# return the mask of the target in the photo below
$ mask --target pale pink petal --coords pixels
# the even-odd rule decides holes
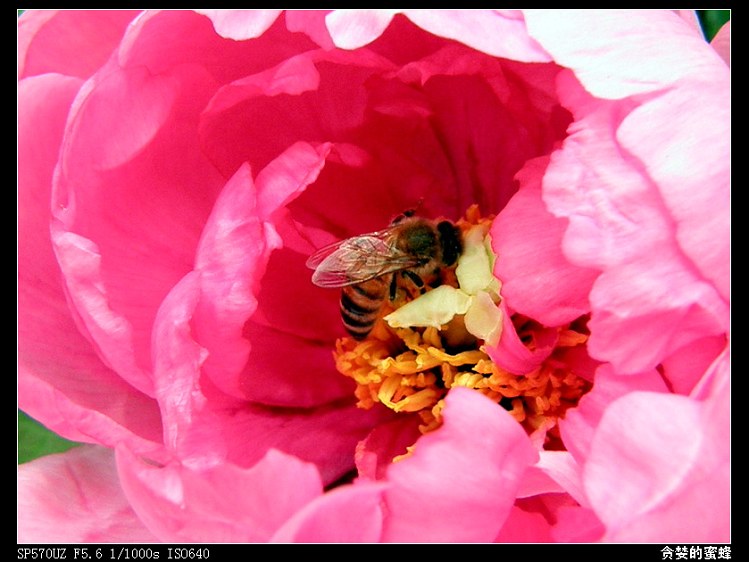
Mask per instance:
[[[730,299],[731,190],[730,185],[731,114],[729,72],[726,67],[721,81],[717,76],[710,82],[695,81],[694,86],[677,88],[634,109],[622,122],[617,132],[617,138],[621,146],[641,162],[650,180],[654,182],[675,225],[675,237],[681,249],[703,277],[713,283],[723,299]],[[656,131],[668,131],[669,138],[678,139],[676,147],[652,133]]]
[[[730,19],[721,28],[713,38],[710,44],[730,68],[730,44],[731,32]]]
[[[726,375],[726,382],[714,396],[702,403],[680,396],[641,392],[632,393],[616,401],[608,408],[594,437],[584,471],[586,491],[594,509],[606,526],[605,540],[620,541],[638,540],[664,542],[724,542],[730,540],[730,411],[727,401],[730,395],[730,384]]]
[[[378,38],[388,26],[396,11],[380,9],[350,9],[348,10],[335,10],[325,16],[326,25],[335,45],[340,48],[347,49],[357,49],[364,46]]]
[[[541,450],[538,462],[526,472],[517,495],[518,498],[550,493],[567,493],[571,496],[581,505],[586,506],[587,502],[583,488],[580,467],[569,451],[551,451]]]
[[[387,511],[382,539],[391,542],[469,542],[494,540],[510,512],[522,474],[536,459],[536,453],[521,426],[499,406],[478,393],[458,387],[448,394],[443,415],[444,423],[441,428],[424,436],[418,441],[413,455],[394,464],[388,469],[386,479],[390,486],[385,492]],[[471,521],[470,525],[455,525],[456,520]]]
[[[717,55],[679,16],[669,10],[526,10],[524,15],[529,35],[559,64],[572,69],[587,91],[599,98],[620,99],[630,96],[660,90],[688,76],[700,76],[707,82],[720,75],[721,70],[716,68]]]
[[[155,541],[155,537],[138,518],[121,490],[112,450],[93,446],[78,446],[64,453],[46,456],[18,466],[17,485],[17,543],[64,543],[68,544],[103,543],[147,543]]]
[[[288,520],[271,538],[271,542],[322,543],[368,543],[379,542],[382,533],[383,511],[383,492],[386,488],[386,484],[365,482],[339,488],[313,500]]]
[[[693,31],[701,37],[705,37],[704,36],[698,15],[696,10],[680,9],[682,10],[674,10],[675,13],[692,28]]]
[[[638,374],[632,374],[625,377],[616,372],[610,365],[603,365],[596,372],[595,383],[591,391],[582,397],[577,407],[567,410],[564,419],[560,420],[560,431],[566,448],[579,464],[583,463],[590,453],[591,442],[602,417],[613,402],[619,398],[635,391],[650,391],[667,393],[668,389],[663,379],[656,370],[649,371]]]
[[[564,219],[556,218],[547,211],[542,200],[540,183],[548,159],[531,160],[519,174],[520,189],[507,204],[492,225],[491,234],[492,247],[498,258],[495,263],[494,273],[502,283],[501,293],[513,310],[530,317],[548,326],[558,326],[572,321],[590,310],[588,294],[597,274],[594,270],[575,266],[568,262],[561,249],[561,241],[568,222]]]
[[[100,10],[63,10],[58,12],[43,10],[28,10],[18,18],[18,78],[53,72],[83,78],[87,78],[108,59],[116,47],[130,21],[137,15],[138,11]]]
[[[98,358],[96,349],[79,330],[71,315],[60,281],[60,268],[53,253],[50,235],[50,198],[53,169],[56,163],[68,108],[80,85],[80,80],[50,74],[23,80],[19,83],[18,142],[19,162],[18,213],[18,406],[50,428],[72,440],[113,444],[123,439],[138,451],[154,450],[160,445],[161,426],[156,403],[126,383]],[[132,411],[140,411],[140,416],[132,417]]]
[[[458,41],[486,54],[531,63],[548,62],[553,59],[536,40],[528,33],[523,14],[518,11],[510,10],[446,10],[423,9],[419,10],[406,10],[402,12],[414,23],[433,34]]]
[[[209,18],[218,34],[222,37],[239,41],[261,36],[276,20],[281,13],[281,10],[244,10],[216,9],[210,10],[204,9],[195,11]]]
[[[590,293],[592,312],[589,351],[595,359],[613,362],[620,372],[638,372],[657,365],[661,360],[692,340],[721,333],[727,328],[728,308],[715,287],[697,271],[693,262],[685,256],[674,230],[674,218],[663,206],[663,196],[656,184],[643,170],[642,162],[623,149],[613,127],[622,120],[617,104],[595,100],[584,93],[571,75],[562,74],[559,81],[567,104],[575,108],[576,120],[561,150],[554,153],[543,180],[544,200],[551,212],[570,219],[561,247],[570,261],[579,265],[603,270]],[[704,249],[709,253],[714,247],[725,247],[725,241],[719,236]],[[680,144],[668,143],[674,149],[673,158],[680,159]],[[644,128],[637,135],[643,135],[650,129]]]
[[[322,493],[322,484],[316,468],[310,464],[274,450],[269,450],[257,464],[249,468],[243,468],[227,463],[202,465],[171,463],[164,466],[156,466],[145,462],[124,448],[118,448],[116,458],[124,492],[136,512],[147,527],[161,540],[167,542],[266,542],[288,518],[310,501]]]

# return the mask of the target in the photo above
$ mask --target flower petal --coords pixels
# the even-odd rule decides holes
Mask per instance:
[[[591,452],[584,469],[586,491],[596,512],[607,527],[606,540],[619,542],[633,539],[662,542],[724,542],[730,540],[730,443],[726,437],[730,430],[730,409],[725,406],[731,384],[727,381],[717,393],[703,404],[682,396],[642,392],[632,393],[617,400],[606,410],[592,443]]]
[[[666,10],[526,10],[524,15],[529,34],[558,64],[572,69],[587,91],[598,98],[618,99],[662,89],[687,76],[699,75],[709,82],[716,74],[716,55],[698,35],[676,13]]]
[[[552,527],[541,513],[529,512],[514,504],[499,534],[494,541],[500,543],[544,543],[553,542],[550,532]]]
[[[649,177],[655,184],[675,224],[675,236],[680,248],[697,268],[702,276],[714,284],[723,299],[730,299],[730,250],[731,228],[730,162],[731,113],[729,75],[727,69],[722,79],[711,82],[695,82],[692,87],[684,86],[671,91],[634,109],[622,122],[617,132],[617,137],[622,146],[643,164]],[[651,132],[667,130],[670,137],[680,140],[677,148],[667,146]]]
[[[520,338],[512,321],[512,315],[507,302],[503,299],[500,303],[502,325],[501,336],[498,343],[494,346],[487,345],[486,350],[492,360],[501,368],[518,375],[526,374],[537,368],[551,353],[554,349],[558,340],[558,330],[544,327],[535,333],[535,349],[529,349]]]
[[[731,35],[730,30],[731,28],[729,19],[721,28],[713,38],[710,44],[730,68],[730,41]]]
[[[138,518],[122,492],[119,481],[112,450],[101,447],[79,446],[64,453],[46,456],[18,466],[17,496],[18,543],[100,543],[104,542],[125,543],[154,543],[155,537]]]
[[[261,319],[277,330],[254,330],[256,319],[245,325],[257,308],[259,295],[271,254],[283,244],[273,225],[272,216],[314,181],[323,166],[330,147],[325,144],[316,149],[305,143],[296,143],[268,165],[253,183],[248,165],[241,167],[222,191],[206,224],[197,250],[196,270],[200,272],[201,297],[193,318],[193,328],[196,340],[210,353],[202,368],[223,391],[234,396],[259,400],[276,405],[309,406],[310,402],[294,399],[294,389],[316,389],[322,393],[315,399],[317,404],[333,398],[332,392],[343,385],[308,387],[301,385],[297,372],[276,363],[280,343],[288,337],[277,329],[293,330],[293,323],[300,321],[301,314],[283,315],[287,308],[273,309],[280,299],[274,298],[261,308]],[[296,276],[291,283],[288,278],[282,280],[284,295],[298,308],[300,293],[294,289],[297,283],[311,284]],[[269,381],[276,389],[285,386],[293,392],[267,396],[261,389]],[[252,346],[263,346],[269,346],[250,355]],[[303,352],[299,348],[294,355],[301,358]],[[280,317],[279,326],[273,323]]]
[[[195,11],[209,18],[213,24],[215,30],[220,36],[238,41],[250,39],[261,36],[276,20],[281,13],[281,10],[233,10],[229,9],[211,10],[204,9]]]
[[[386,484],[366,482],[339,488],[310,502],[292,517],[271,537],[271,542],[330,543],[366,543],[379,542],[382,530],[383,510],[383,494]]]
[[[603,365],[597,369],[595,376],[595,383],[591,391],[581,398],[578,406],[567,411],[564,418],[559,422],[561,434],[567,450],[571,453],[578,463],[582,464],[589,455],[591,442],[602,417],[613,402],[619,398],[635,391],[647,391],[668,393],[668,389],[663,379],[656,370],[647,371],[642,373],[622,376],[609,365]]]
[[[60,280],[60,268],[53,253],[50,235],[50,198],[53,170],[56,163],[68,108],[81,83],[78,79],[49,74],[22,80],[19,84],[18,144],[19,156],[18,221],[18,406],[51,429],[70,439],[87,442],[94,441],[111,445],[124,439],[138,452],[154,451],[160,447],[161,425],[156,403],[129,385],[99,359],[96,348],[79,330],[79,325],[71,315]],[[140,412],[139,416],[132,417],[132,411]]]
[[[326,15],[325,19],[328,30],[336,46],[343,49],[357,49],[373,41],[382,34],[389,24],[395,12],[395,10],[369,9],[336,10]]]
[[[151,77],[144,68],[125,70],[113,65],[87,82],[74,103],[67,127],[62,156],[52,196],[55,221],[54,235],[55,247],[71,302],[106,363],[137,388],[150,394],[150,338],[153,319],[164,294],[191,268],[201,224],[206,219],[219,177],[198,149],[194,136],[184,132],[193,126],[203,104],[210,77],[195,68],[181,67],[174,72]]]
[[[620,372],[633,373],[651,368],[691,340],[722,333],[727,327],[728,309],[716,286],[699,272],[683,250],[672,214],[668,212],[656,182],[643,171],[642,161],[625,150],[615,132],[624,112],[637,110],[591,98],[581,90],[571,75],[562,73],[560,80],[568,104],[576,109],[576,122],[560,150],[553,154],[543,181],[544,200],[553,214],[570,219],[563,241],[562,250],[570,261],[581,266],[603,270],[590,293],[592,312],[589,351],[594,358],[613,362]],[[726,246],[721,236],[704,248],[709,253],[713,248]],[[680,145],[672,144],[673,158],[680,159]],[[645,128],[638,135],[659,132]]]
[[[392,463],[394,458],[407,453],[407,448],[414,444],[421,434],[417,427],[422,421],[416,416],[400,415],[394,419],[381,424],[372,430],[368,436],[357,445],[355,456],[357,472],[360,479],[380,480],[385,478],[387,470]]]
[[[292,32],[302,32],[306,34],[321,47],[327,50],[333,49],[334,45],[325,23],[325,17],[328,12],[324,10],[292,10],[285,13],[285,17],[287,29]]]
[[[517,176],[521,187],[493,222],[491,232],[492,247],[498,258],[495,263],[494,273],[502,283],[501,293],[513,310],[530,317],[547,326],[558,326],[572,321],[591,310],[587,295],[598,273],[594,270],[575,266],[569,262],[562,251],[561,243],[568,221],[553,216],[546,209],[541,196],[541,181],[548,159],[531,160]]]
[[[229,463],[205,466],[172,463],[160,467],[145,463],[125,448],[118,448],[116,458],[125,495],[148,528],[163,542],[253,542],[266,541],[292,515],[303,506],[323,492],[319,475],[314,466],[272,449],[252,468],[241,468]]]
[[[387,472],[387,481],[392,485],[384,492],[387,508],[382,540],[393,542],[413,541],[422,542],[469,542],[494,540],[510,511],[521,476],[526,468],[535,461],[536,453],[520,425],[503,409],[479,393],[459,387],[451,389],[443,412],[444,426],[424,436],[418,441],[413,455],[392,465]],[[493,428],[483,432],[481,428]],[[470,520],[470,524],[459,523]]]
[[[107,60],[114,50],[128,25],[139,12],[136,11],[102,10],[64,10],[58,11],[36,10],[27,10],[18,20],[18,79],[53,72],[83,78],[87,78]]]
[[[190,326],[193,311],[200,297],[200,273],[192,272],[177,284],[165,300],[154,323],[154,380],[164,419],[165,435],[164,440],[180,460],[191,463],[220,462],[228,461],[241,467],[253,466],[272,447],[318,465],[324,481],[332,482],[353,468],[354,446],[384,417],[380,411],[363,412],[353,404],[335,402],[312,409],[264,407],[234,398],[218,390],[209,377],[201,377],[201,366],[207,355],[204,349],[193,339]],[[273,372],[268,375],[271,385]],[[256,376],[263,376],[262,368]]]
[[[544,49],[527,31],[523,14],[514,10],[420,10],[404,10],[405,15],[420,27],[436,35],[461,42],[485,54],[531,63],[548,62],[552,59]]]

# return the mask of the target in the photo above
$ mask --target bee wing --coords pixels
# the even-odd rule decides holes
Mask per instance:
[[[312,277],[313,283],[321,287],[332,288],[356,284],[390,273],[411,267],[417,264],[418,260],[403,253],[396,249],[391,242],[392,234],[390,229],[347,239],[322,248],[313,254],[307,261],[307,266],[315,270]]]

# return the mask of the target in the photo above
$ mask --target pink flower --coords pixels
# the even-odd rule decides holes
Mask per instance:
[[[670,11],[318,11],[270,11],[28,12],[19,17],[19,351],[18,406],[60,435],[89,445],[18,467],[18,542],[502,541],[730,542],[729,67],[686,21]],[[521,386],[540,372],[548,388],[569,384],[576,392],[553,419],[519,407],[443,380],[435,430],[420,434],[418,415],[355,405],[367,385],[340,375],[331,356],[342,329],[337,292],[314,287],[304,261],[317,247],[382,228],[397,214],[416,205],[421,216],[457,219],[473,204],[495,217],[489,231],[501,301],[495,306],[502,337],[486,344],[487,364]]]

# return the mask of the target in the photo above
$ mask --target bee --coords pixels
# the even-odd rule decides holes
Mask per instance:
[[[439,274],[440,268],[454,266],[462,251],[461,231],[453,222],[446,220],[436,221],[414,216],[414,211],[408,211],[395,218],[388,228],[378,231],[351,237],[322,248],[309,257],[306,265],[313,270],[312,280],[315,285],[326,288],[341,288],[340,308],[343,324],[352,337],[359,340],[364,339],[372,329],[388,296],[391,301],[396,298],[398,273],[409,279],[422,293],[426,291],[424,278]]]

